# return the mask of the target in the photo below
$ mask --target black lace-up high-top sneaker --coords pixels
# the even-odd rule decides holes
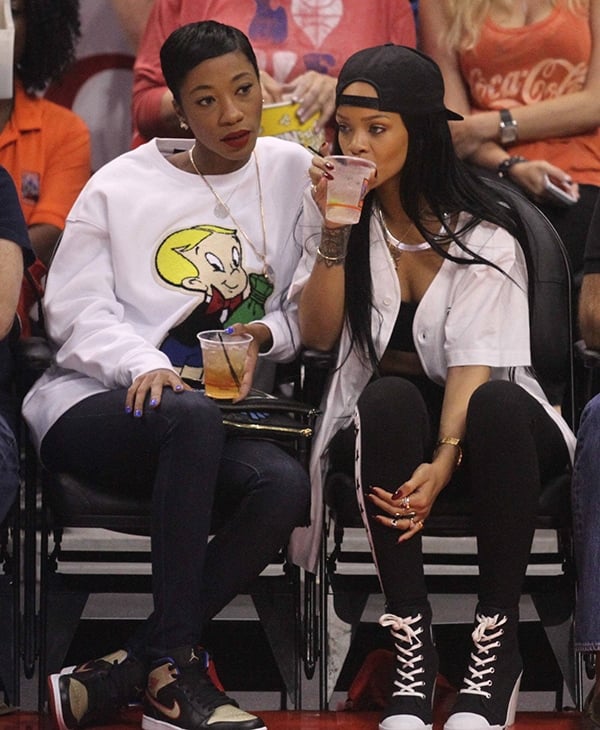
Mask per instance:
[[[381,625],[389,628],[394,641],[395,653],[395,671],[393,682],[391,703],[379,723],[379,730],[432,730],[432,712],[434,691],[438,668],[438,659],[431,635],[431,607],[427,604],[407,611],[402,618],[393,614],[385,614],[378,620]]]
[[[518,645],[518,611],[509,611],[498,609],[478,607],[475,618],[475,626],[472,635],[473,645],[468,668],[451,715],[444,726],[444,730],[504,730],[514,723],[522,670],[522,662]]]

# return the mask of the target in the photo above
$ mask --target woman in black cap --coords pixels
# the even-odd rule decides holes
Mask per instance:
[[[305,205],[323,219],[321,237],[307,237],[305,253],[290,294],[298,299],[301,331],[305,346],[340,353],[324,403],[322,424],[314,446],[313,501],[318,504],[319,467],[346,456],[350,471],[356,467],[357,492],[387,605],[379,623],[390,628],[397,653],[391,704],[379,724],[380,730],[419,730],[432,727],[432,704],[438,661],[431,634],[431,613],[423,572],[421,531],[436,499],[452,499],[469,490],[478,542],[480,582],[469,664],[446,730],[502,729],[513,721],[522,667],[517,638],[519,600],[530,551],[541,479],[564,470],[572,455],[575,436],[547,400],[531,372],[528,307],[528,251],[520,217],[466,169],[454,153],[447,121],[459,117],[445,108],[443,82],[437,66],[426,56],[407,47],[388,45],[359,51],[348,60],[339,76],[336,100],[337,142],[341,153],[369,159],[378,166],[357,225],[342,227],[324,218],[327,182],[338,172],[327,159],[315,156],[310,171],[313,187]]]

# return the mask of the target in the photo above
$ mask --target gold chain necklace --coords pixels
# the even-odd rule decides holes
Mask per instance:
[[[217,206],[215,209],[215,215],[222,218],[228,216],[262,263],[262,273],[265,278],[272,283],[274,279],[274,271],[267,261],[267,241],[262,188],[260,173],[256,152],[254,150],[252,154],[254,161],[258,188],[263,244],[263,249],[262,253],[258,250],[243,228],[235,218],[232,213],[230,208],[222,199],[206,177],[199,169],[194,159],[195,144],[188,152],[188,156],[191,164],[196,173],[203,181],[211,192],[217,202]]]

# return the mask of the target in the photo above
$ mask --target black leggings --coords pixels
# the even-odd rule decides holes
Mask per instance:
[[[560,472],[568,465],[568,452],[560,431],[541,405],[518,385],[504,381],[491,381],[477,388],[470,401],[464,443],[465,459],[448,486],[443,490],[434,509],[444,501],[450,508],[466,501],[470,504],[477,540],[480,575],[479,600],[482,605],[507,609],[517,607],[530,553],[541,482]],[[399,377],[384,377],[369,383],[358,401],[361,425],[362,485],[365,495],[372,484],[393,491],[409,478],[419,464],[430,460],[438,426],[431,415],[439,410],[429,397],[428,404],[415,384]],[[422,604],[427,596],[423,567],[422,537],[418,534],[406,542],[397,544],[398,532],[373,520],[376,509],[365,499],[379,573],[389,610],[400,615],[404,608]]]

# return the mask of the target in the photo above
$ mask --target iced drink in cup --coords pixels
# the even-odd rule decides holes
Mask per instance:
[[[376,167],[375,163],[368,160],[356,157],[336,155],[324,158],[333,163],[334,167],[332,174],[334,179],[327,182],[326,217],[329,221],[341,224],[354,224],[359,220],[364,198],[369,180]]]
[[[238,397],[243,376],[246,357],[249,345],[253,338],[250,334],[229,334],[222,330],[201,331],[197,336],[201,347],[203,363],[205,392],[211,398],[222,400],[230,400]]]

